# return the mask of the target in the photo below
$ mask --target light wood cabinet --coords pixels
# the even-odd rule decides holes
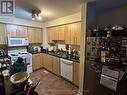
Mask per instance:
[[[81,26],[81,22],[77,22],[75,23],[67,24],[65,27],[65,44],[71,44],[76,45],[80,45],[80,38]]]
[[[23,26],[15,25],[8,24],[6,25],[7,29],[7,35],[11,37],[27,37],[27,27]]]
[[[34,33],[35,32],[33,27],[28,27],[28,37],[29,43],[34,43],[35,42]]]
[[[80,41],[81,35],[80,37],[81,31],[81,22],[75,23],[75,24],[74,28],[75,27],[74,31],[75,31],[74,35],[75,33],[74,39],[75,37],[75,45],[80,45]]]
[[[63,25],[59,26],[51,27],[47,28],[47,39],[49,43],[55,40],[65,40],[64,34],[65,32],[65,25]]]
[[[28,28],[28,37],[29,43],[42,43],[42,29],[41,28],[29,27]]]
[[[48,29],[47,27],[47,37],[48,43],[51,43],[54,39],[55,41],[55,30],[57,30],[53,27],[49,27]]]
[[[40,28],[35,28],[35,43],[42,43],[42,29]]]
[[[60,65],[59,58],[54,56],[51,58],[53,58],[53,62],[51,63],[53,63],[52,70],[53,73],[59,76],[60,74]]]
[[[23,26],[17,26],[17,29],[16,36],[21,37],[27,37],[27,27]]]
[[[50,71],[52,72],[52,64],[53,60],[51,55],[45,54],[44,54],[43,58],[44,58],[43,62],[44,68],[45,68]]]
[[[43,54],[43,64],[44,68],[50,71],[59,76],[60,74],[60,66],[59,57],[52,56],[47,54]]]
[[[6,41],[7,43],[6,39],[7,41],[6,30],[5,24],[0,24],[0,44],[7,44]]]
[[[42,54],[33,54],[32,57],[32,66],[33,70],[36,70],[42,68]]]
[[[75,85],[79,86],[79,67],[80,63],[78,63],[74,62],[74,68],[73,69],[74,73],[72,74],[74,74],[73,81]]]
[[[62,26],[57,26],[56,28],[57,34],[55,34],[59,36],[55,37],[58,39],[56,40],[65,40],[64,34],[65,32],[65,25],[60,25]]]

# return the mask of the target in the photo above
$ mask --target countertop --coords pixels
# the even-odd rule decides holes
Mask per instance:
[[[80,60],[78,59],[73,58],[71,55],[66,55],[68,56],[63,55],[59,55],[51,52],[32,52],[32,54],[36,54],[41,53],[47,54],[61,58],[69,60],[75,62],[80,63]]]

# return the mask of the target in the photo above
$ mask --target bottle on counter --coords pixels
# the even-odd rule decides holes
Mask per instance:
[[[108,62],[109,60],[108,56],[109,54],[108,48],[107,50],[104,46],[101,51],[101,62]]]
[[[69,51],[68,53],[70,56],[71,52],[71,45],[69,45]]]

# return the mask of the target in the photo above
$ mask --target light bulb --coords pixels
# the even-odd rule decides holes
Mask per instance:
[[[34,16],[33,18],[32,16],[32,20],[35,20]]]
[[[38,16],[37,19],[40,20],[43,18],[40,16]]]

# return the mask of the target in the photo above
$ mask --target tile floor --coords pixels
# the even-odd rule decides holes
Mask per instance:
[[[61,78],[60,78],[49,72],[43,69],[39,70],[38,70],[34,72],[31,74],[30,78],[33,82],[37,82],[35,81],[40,79],[40,82],[36,89],[36,91],[37,91],[39,95],[77,95],[78,90],[79,89],[70,83]]]

